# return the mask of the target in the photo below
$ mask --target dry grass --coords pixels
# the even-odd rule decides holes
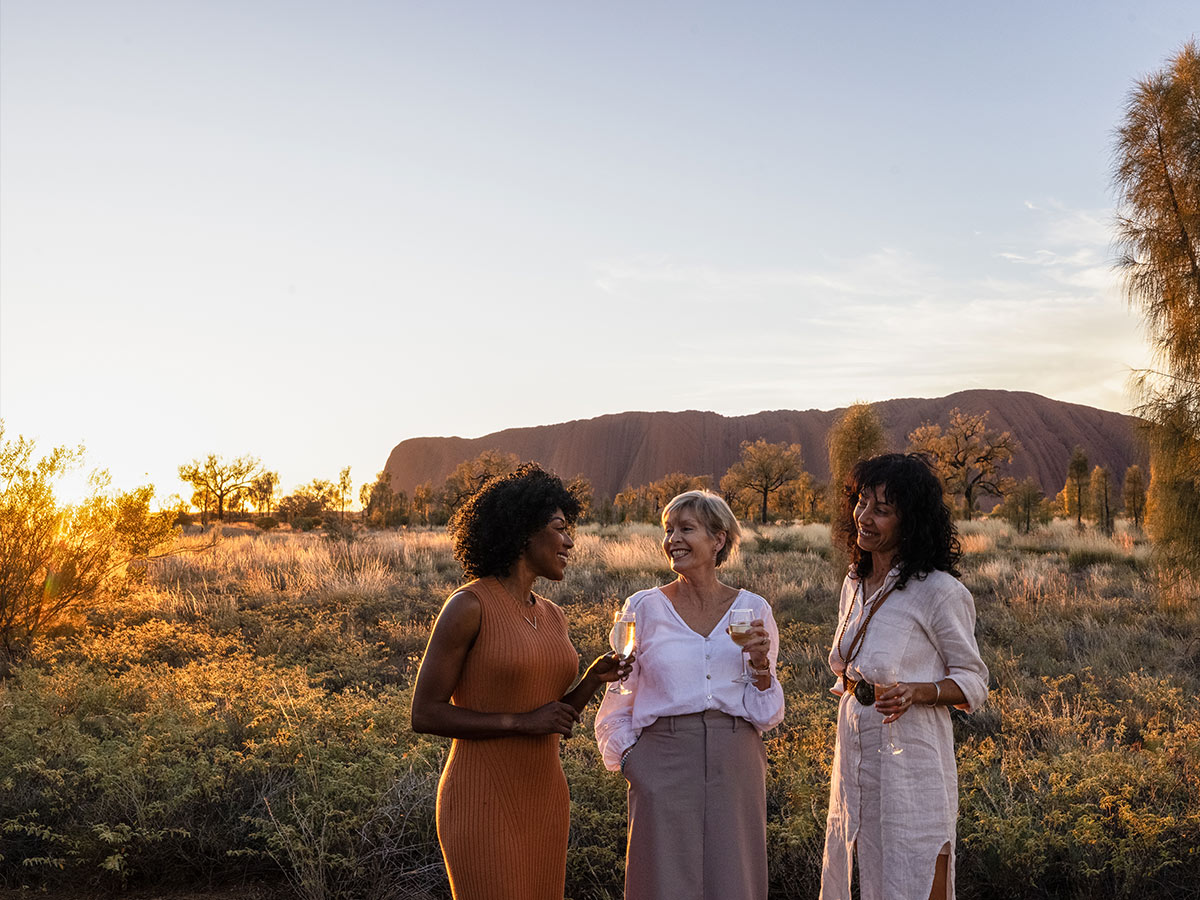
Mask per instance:
[[[412,682],[434,615],[462,578],[444,530],[363,533],[348,542],[312,534],[239,533],[189,537],[183,554],[155,562],[138,589],[93,609],[87,620],[47,642],[30,668],[0,693],[0,828],[6,829],[0,883],[112,889],[164,877],[179,887],[193,877],[279,879],[281,865],[306,896],[446,897],[431,813],[446,742],[410,733],[406,718]],[[1163,599],[1145,541],[1123,525],[1111,538],[1058,522],[1031,537],[985,519],[962,526],[964,581],[976,597],[980,646],[993,677],[993,694],[982,713],[956,720],[961,790],[959,894],[965,899],[1189,896],[1200,875],[1200,609]],[[749,528],[742,548],[722,570],[722,580],[757,591],[772,603],[781,629],[780,669],[787,696],[787,719],[768,741],[772,898],[816,894],[835,716],[826,661],[843,567],[825,525]],[[612,609],[624,596],[672,578],[655,526],[581,526],[565,580],[537,588],[567,609],[573,640],[585,661],[605,650]],[[601,770],[589,728],[595,705],[562,750],[574,801],[567,894],[579,900],[619,896],[624,828],[623,782]]]

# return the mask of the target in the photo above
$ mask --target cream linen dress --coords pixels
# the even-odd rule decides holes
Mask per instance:
[[[956,767],[950,713],[947,707],[911,706],[892,726],[892,739],[904,752],[894,755],[886,749],[887,729],[875,707],[862,705],[841,687],[840,676],[847,667],[839,652],[836,635],[828,662],[839,680],[832,690],[840,697],[820,900],[850,900],[854,852],[858,848],[860,900],[928,900],[939,851],[949,845],[948,900],[954,900],[955,829],[958,803]],[[849,671],[852,678],[881,665],[896,664],[900,682],[937,682],[949,676],[959,686],[968,702],[962,708],[972,712],[986,702],[988,675],[974,636],[975,610],[971,593],[953,576],[936,570],[920,580],[913,575],[903,590],[894,590],[874,615]],[[841,590],[837,631],[850,615],[841,643],[846,653],[865,616],[859,579],[848,575]],[[893,568],[880,592],[894,583],[900,572]]]

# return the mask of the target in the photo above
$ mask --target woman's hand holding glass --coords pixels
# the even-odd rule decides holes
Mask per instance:
[[[894,755],[902,753],[904,749],[896,743],[892,725],[912,706],[913,686],[899,681],[899,669],[893,664],[880,664],[862,669],[862,673],[875,687],[875,708],[883,717],[883,722],[887,727],[887,744],[880,748],[880,752],[888,752]]]
[[[609,651],[595,659],[588,668],[585,677],[593,677],[600,682],[612,683],[625,678],[631,673],[632,659],[624,659],[615,651]]]
[[[611,685],[607,690],[623,695],[632,693],[625,685],[625,680],[630,673],[634,656],[637,633],[635,612],[628,610],[618,610],[614,616],[614,626],[610,635],[610,643],[620,666],[619,683]]]
[[[914,685],[896,680],[895,672],[890,676],[885,672],[877,681],[871,679],[876,689],[876,698],[875,707],[884,717],[884,725],[893,722],[910,709],[913,704]]]
[[[746,664],[756,670],[766,669],[769,665],[770,636],[764,625],[764,619],[753,619],[753,609],[731,609],[730,614],[730,624],[726,630],[743,652],[743,669],[741,674],[733,679],[734,683],[754,684],[758,677],[747,670]]]

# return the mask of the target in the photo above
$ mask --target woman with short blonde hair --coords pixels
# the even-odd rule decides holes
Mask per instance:
[[[779,635],[768,602],[754,593],[721,583],[716,572],[740,542],[741,528],[724,499],[706,491],[690,491],[673,498],[663,510],[663,548],[677,577],[672,583],[633,594],[623,608],[636,616],[637,653],[625,694],[607,691],[595,722],[597,739],[607,769],[623,772],[628,782],[628,830],[625,900],[660,900],[671,897],[693,900],[766,900],[768,882],[766,844],[766,754],[762,734],[783,720],[784,694],[774,674]],[[743,650],[748,654],[749,673],[744,671]]]

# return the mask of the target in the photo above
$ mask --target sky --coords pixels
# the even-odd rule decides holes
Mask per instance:
[[[160,498],[179,492],[178,465],[209,454],[258,456],[287,490],[350,465],[356,485],[375,476],[396,444],[409,437],[482,434],[632,410],[711,410],[727,415],[946,394],[972,388],[1023,390],[1114,411],[1129,410],[1128,373],[1151,359],[1113,268],[1111,146],[1129,90],[1200,31],[1195,2],[662,2],[346,2],[6,0],[0,6],[0,412],[7,437],[34,437],[40,449],[85,443],[88,468],[105,467],[122,489],[153,482]]]

